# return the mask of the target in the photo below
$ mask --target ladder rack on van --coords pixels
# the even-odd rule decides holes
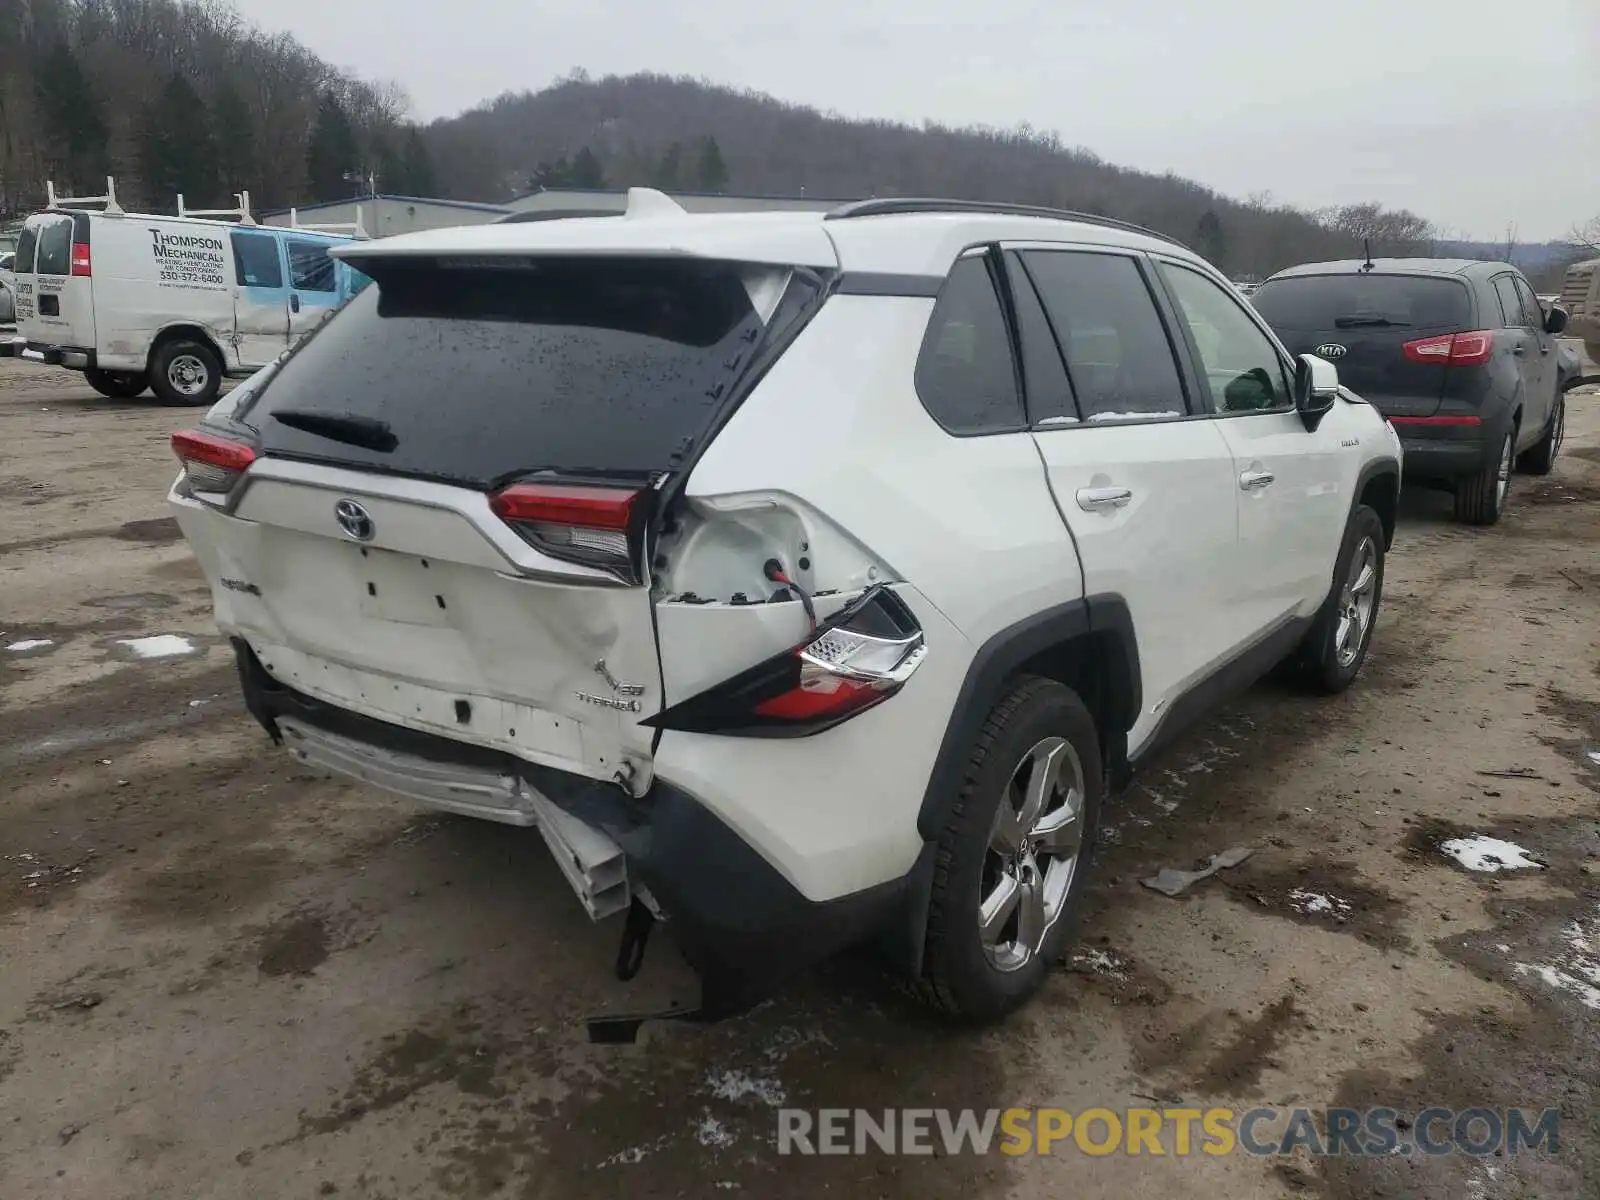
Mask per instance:
[[[124,215],[124,211],[117,202],[114,179],[106,177],[107,191],[105,195],[84,197],[62,196],[57,195],[52,180],[47,180],[46,186],[48,207],[54,209],[89,204],[102,204],[104,213],[115,215]]]
[[[357,239],[366,239],[368,235],[365,230],[362,215],[362,211],[358,203],[355,210],[356,218],[354,222],[340,223],[306,224],[300,222],[295,208],[289,209],[289,223],[287,228],[299,231],[332,234],[348,234]]]
[[[248,191],[233,194],[238,202],[237,208],[211,210],[186,208],[183,195],[179,194],[177,198],[178,217],[183,218],[235,218],[240,225],[253,226],[257,224],[250,211],[250,195]]]

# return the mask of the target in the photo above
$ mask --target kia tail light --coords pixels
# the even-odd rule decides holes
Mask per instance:
[[[1491,356],[1494,344],[1494,330],[1481,330],[1468,332],[1441,335],[1404,342],[1402,349],[1406,358],[1414,363],[1454,366],[1470,366],[1484,364]]]
[[[881,584],[871,588],[795,646],[644,722],[658,728],[739,736],[791,737],[813,735],[838,724],[894,696],[920,665],[926,654],[924,635],[909,608],[891,589]]]

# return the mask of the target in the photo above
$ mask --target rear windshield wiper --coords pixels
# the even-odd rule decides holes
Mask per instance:
[[[1395,321],[1381,315],[1353,315],[1336,317],[1334,323],[1337,328],[1376,327],[1409,327],[1411,323],[1404,321]]]
[[[392,452],[399,442],[388,423],[378,419],[353,413],[339,413],[305,409],[283,409],[272,412],[273,418],[282,424],[336,441],[380,452]]]

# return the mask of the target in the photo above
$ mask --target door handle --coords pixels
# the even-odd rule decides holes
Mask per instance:
[[[1076,500],[1079,507],[1088,513],[1123,508],[1131,501],[1133,493],[1129,489],[1121,487],[1091,487],[1079,489],[1076,493]]]
[[[1271,471],[1260,470],[1258,471],[1246,471],[1240,475],[1239,482],[1241,489],[1247,491],[1259,490],[1269,486],[1275,481],[1275,476]]]
[[[290,303],[290,308],[292,312],[297,313],[301,312],[301,302],[298,294],[291,294],[289,299]]]
[[[1512,353],[1517,356],[1524,356],[1524,347],[1520,344],[1513,347]]]

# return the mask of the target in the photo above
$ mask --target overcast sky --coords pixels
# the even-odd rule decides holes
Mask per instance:
[[[1012,126],[1025,120],[1123,165],[1182,174],[1239,197],[1262,191],[1304,207],[1367,200],[1415,210],[1449,230],[1476,237],[1499,237],[1514,222],[1523,241],[1555,238],[1600,211],[1600,0],[1210,0],[806,0],[805,4],[734,0],[233,0],[239,9],[264,28],[289,31],[330,62],[365,76],[392,79],[405,85],[422,120],[452,114],[505,90],[538,89],[576,66],[597,75],[647,70],[696,76],[855,116]]]

